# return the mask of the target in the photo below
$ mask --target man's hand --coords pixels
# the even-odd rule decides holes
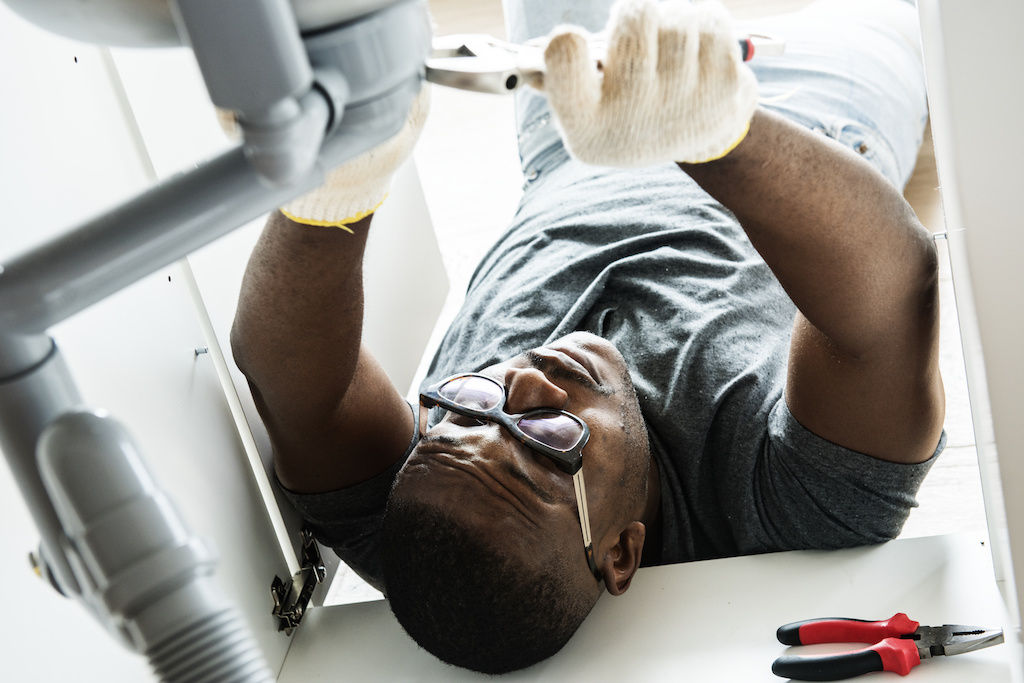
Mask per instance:
[[[651,0],[621,0],[613,7],[608,26],[609,42],[607,56],[600,71],[590,53],[587,36],[571,26],[555,29],[544,52],[546,73],[542,85],[559,122],[568,150],[579,160],[596,165],[634,167],[674,161],[696,163],[722,158],[744,138],[757,103],[757,85],[753,73],[743,63],[729,15],[718,2],[689,3],[684,0],[672,0],[659,4]]]

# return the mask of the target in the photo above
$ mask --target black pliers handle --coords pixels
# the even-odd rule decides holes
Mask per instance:
[[[782,656],[775,660],[771,669],[776,675],[797,680],[816,681],[840,680],[875,671],[888,671],[905,675],[924,658],[940,655],[955,655],[1002,643],[1003,635],[1002,630],[958,625],[947,625],[936,627],[921,626],[903,613],[898,613],[889,619],[881,621],[870,621],[842,618],[815,619],[787,624],[777,630],[777,639],[785,645],[804,645],[820,643],[856,642],[871,643],[868,648],[840,654],[814,657]]]

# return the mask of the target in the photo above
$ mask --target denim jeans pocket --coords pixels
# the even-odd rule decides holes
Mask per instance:
[[[816,131],[824,134],[850,149],[870,163],[897,187],[902,187],[902,174],[895,154],[883,137],[864,124],[851,119],[836,119],[815,127]]]
[[[569,161],[570,157],[560,138],[556,137],[554,141],[549,141],[549,145],[534,153],[528,158],[524,159],[523,168],[524,182],[523,191],[529,190],[540,184],[544,178],[558,167]]]

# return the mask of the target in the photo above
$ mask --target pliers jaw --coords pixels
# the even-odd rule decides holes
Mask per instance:
[[[903,637],[915,640],[918,648],[919,654],[922,659],[942,655],[949,656],[971,652],[995,645],[1003,643],[1004,639],[1003,631],[996,629],[988,629],[971,626],[946,624],[941,626],[921,626],[912,634]]]

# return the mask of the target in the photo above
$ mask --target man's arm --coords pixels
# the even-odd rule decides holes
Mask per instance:
[[[328,172],[321,187],[299,197],[271,215],[247,265],[231,337],[234,360],[246,376],[274,447],[275,469],[283,485],[299,493],[325,492],[358,483],[381,473],[402,456],[412,438],[413,420],[407,404],[362,343],[363,299],[362,265],[372,215],[386,197],[392,175],[413,149],[429,110],[429,88],[423,87],[411,106],[403,129],[380,145]]]
[[[937,260],[933,242],[901,195],[880,173],[849,150],[765,110],[756,111],[745,139],[727,157],[704,164],[679,164],[701,186],[735,214],[755,246],[799,309],[792,338],[786,399],[795,418],[814,433],[840,445],[883,459],[899,462],[920,462],[931,456],[937,444],[944,416],[944,394],[938,367],[938,305]]]
[[[736,215],[757,248],[800,310],[793,334],[787,391],[788,407],[804,426],[832,442],[884,459],[902,462],[925,461],[937,446],[944,411],[942,386],[937,366],[937,281],[935,248],[901,196],[879,173],[856,155],[773,114],[756,109],[758,90],[754,75],[740,60],[731,19],[719,3],[656,3],[651,0],[626,0],[616,3],[608,27],[608,50],[598,70],[585,34],[570,27],[556,30],[546,45],[544,87],[570,152],[584,162],[631,167],[676,160],[684,170]]]
[[[283,485],[298,492],[320,492],[344,487],[367,479],[389,468],[404,452],[412,436],[413,422],[407,403],[361,343],[363,312],[362,261],[372,215],[350,225],[353,235],[339,228],[299,225],[277,212],[271,215],[247,266],[231,338],[234,359],[249,381],[257,408],[267,427],[275,452],[275,468]]]

